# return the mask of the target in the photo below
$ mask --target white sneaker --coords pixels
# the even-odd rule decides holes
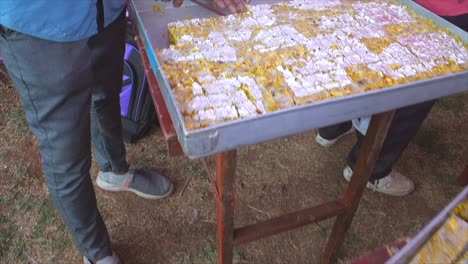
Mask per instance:
[[[322,137],[321,137],[319,133],[318,132],[315,139],[318,144],[324,147],[330,147],[334,145],[338,140],[345,136],[354,132],[354,128],[352,126],[350,129],[337,137],[329,140]]]
[[[112,256],[108,256],[96,262],[96,264],[122,264],[122,263],[115,253],[114,251]],[[85,256],[84,258],[84,264],[92,264],[91,260],[90,262]]]
[[[404,196],[410,193],[414,190],[414,183],[410,179],[396,171],[392,170],[389,175],[381,179],[375,181],[374,185],[370,182],[367,183],[367,188],[371,189],[375,191],[394,196]],[[346,180],[350,181],[353,171],[349,166],[346,166],[343,171],[343,175]]]

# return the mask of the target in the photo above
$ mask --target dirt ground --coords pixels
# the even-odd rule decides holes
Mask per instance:
[[[175,182],[176,191],[170,198],[159,201],[147,201],[130,194],[104,192],[97,189],[98,203],[107,224],[116,251],[126,263],[158,263],[165,264],[216,263],[215,209],[211,185],[200,161],[191,161],[184,157],[168,157],[160,130],[155,126],[147,137],[135,144],[128,146],[128,160],[135,165],[157,168],[164,172]],[[439,101],[415,139],[404,153],[395,168],[416,182],[416,191],[404,198],[391,197],[367,190],[364,196],[336,263],[344,263],[374,248],[402,237],[414,235],[462,189],[453,181],[467,163],[468,151],[468,92]],[[29,130],[19,101],[11,84],[0,67],[0,263],[81,263],[81,258],[48,195],[40,170],[40,160],[35,140]],[[342,195],[347,183],[341,175],[347,152],[356,140],[351,135],[329,149],[320,148],[314,141],[315,131],[240,149],[238,153],[237,215],[235,225],[240,226],[283,213],[314,205]],[[318,263],[333,221],[329,220],[247,244],[236,249],[235,254],[236,263]],[[191,179],[185,191],[180,192],[189,178]],[[95,164],[92,175],[96,175]]]

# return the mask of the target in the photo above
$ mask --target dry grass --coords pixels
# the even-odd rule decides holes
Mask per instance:
[[[98,202],[111,234],[115,249],[127,263],[162,263],[166,264],[215,263],[216,256],[215,243],[215,207],[210,183],[201,163],[181,157],[171,158],[167,156],[162,136],[158,129],[154,128],[148,136],[136,144],[128,147],[128,158],[134,164],[157,168],[170,176],[176,184],[177,190],[171,198],[160,201],[149,201],[140,199],[131,194],[114,194],[97,190]],[[468,124],[461,120],[468,120],[468,93],[439,101],[415,141],[408,148],[396,168],[414,180],[417,185],[416,191],[407,198],[397,198],[366,191],[342,250],[339,255],[340,261],[348,260],[376,247],[401,237],[414,235],[449,201],[462,189],[452,181],[466,164],[468,135],[460,131],[468,131]],[[70,237],[49,198],[41,175],[39,157],[35,145],[35,140],[28,129],[17,97],[11,85],[6,82],[0,73],[0,263],[80,263],[80,256],[71,242]],[[329,200],[341,194],[347,184],[340,176],[347,150],[352,146],[354,139],[349,137],[330,149],[320,149],[313,141],[312,132],[239,149],[238,192],[236,226],[242,225]],[[240,247],[235,252],[236,263],[318,263],[323,246],[333,221],[327,221],[257,241]],[[185,191],[181,194],[189,176],[191,179]],[[97,169],[93,166],[94,175]]]

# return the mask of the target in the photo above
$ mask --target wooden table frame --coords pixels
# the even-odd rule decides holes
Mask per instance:
[[[337,251],[343,243],[346,233],[349,228],[382,146],[394,115],[395,110],[373,115],[364,143],[350,182],[343,197],[309,208],[275,217],[268,220],[239,228],[234,228],[234,215],[236,168],[236,150],[216,154],[216,178],[214,184],[214,196],[216,201],[218,248],[218,259],[220,264],[231,264],[233,257],[233,247],[248,242],[330,218],[336,217],[335,223],[326,245],[322,259],[323,263],[330,263],[335,259]],[[183,151],[177,140],[177,135],[150,63],[144,46],[136,28],[136,39],[141,53],[144,66],[162,132],[167,143],[169,155],[183,155]]]

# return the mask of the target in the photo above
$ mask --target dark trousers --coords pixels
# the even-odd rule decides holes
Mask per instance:
[[[387,176],[391,171],[393,166],[399,158],[405,149],[417,132],[430,111],[435,101],[430,101],[398,109],[395,114],[394,118],[389,129],[387,136],[378,159],[376,163],[370,180],[373,181]],[[352,125],[351,121],[350,121],[319,129],[319,134],[326,139],[333,139],[350,129]],[[354,170],[365,136],[356,130],[357,141],[348,154],[347,161],[348,165]]]
[[[10,76],[21,98],[31,130],[38,137],[43,170],[50,194],[71,233],[75,243],[83,255],[92,260],[100,259],[113,254],[109,235],[98,208],[90,174],[91,162],[91,142],[94,148],[96,157],[101,171],[126,171],[128,167],[121,131],[119,96],[122,85],[124,46],[126,21],[123,14],[100,33],[87,39],[73,42],[56,42],[40,39],[11,30],[0,25],[0,52]]]
[[[441,18],[443,18],[453,24],[465,31],[468,32],[468,14],[462,14],[464,15],[454,16],[445,16]]]
[[[430,101],[402,108],[397,110],[388,132],[387,136],[378,159],[376,162],[370,181],[372,182],[388,175],[391,171],[393,166],[397,161],[405,149],[416,134],[425,119],[429,113],[435,101]],[[319,134],[326,139],[333,139],[350,129],[352,125],[350,121],[319,129]],[[350,151],[347,158],[347,164],[354,170],[359,154],[360,150],[364,140],[364,135],[357,131],[357,142]],[[442,17],[465,31],[468,31],[468,14],[458,16]]]

